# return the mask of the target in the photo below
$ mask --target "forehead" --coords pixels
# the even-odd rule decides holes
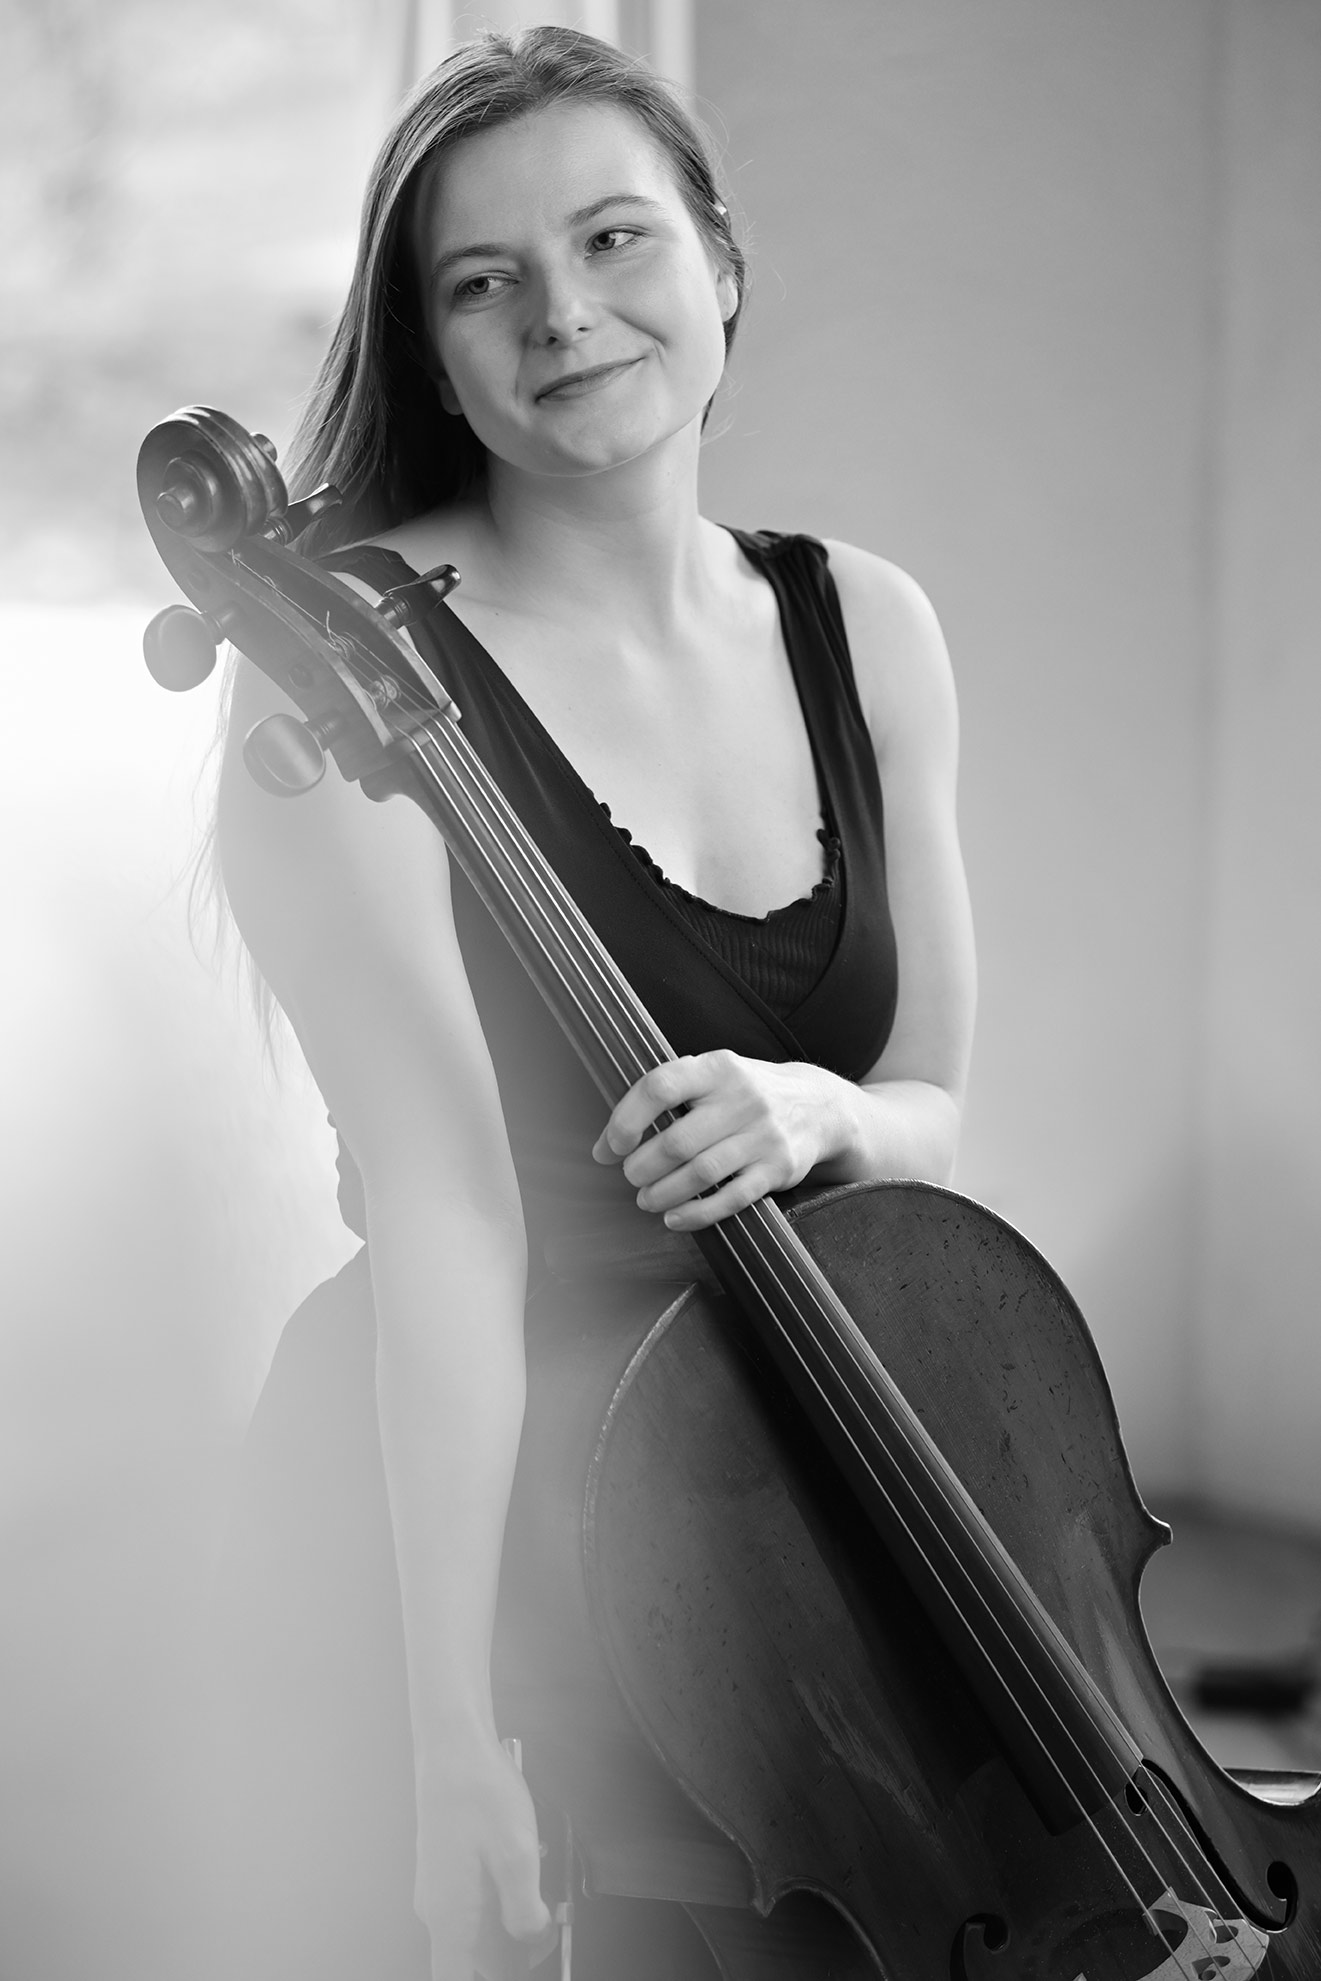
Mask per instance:
[[[571,214],[612,193],[635,193],[681,210],[683,205],[673,164],[647,127],[629,111],[616,104],[576,102],[552,105],[463,139],[423,171],[413,222],[420,243],[434,253],[469,241],[515,241],[531,226],[564,226]]]

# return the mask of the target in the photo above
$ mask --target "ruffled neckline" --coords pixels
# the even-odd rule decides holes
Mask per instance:
[[[705,913],[735,923],[763,927],[816,905],[832,893],[838,882],[842,849],[840,838],[824,822],[817,828],[816,838],[823,848],[823,873],[808,892],[759,916],[743,914],[713,904],[670,879],[644,846],[634,839],[629,829],[615,822],[607,801],[597,799],[598,807],[612,829],[655,883],[669,895],[690,904]]]

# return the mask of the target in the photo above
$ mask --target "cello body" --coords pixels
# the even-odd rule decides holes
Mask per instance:
[[[767,1369],[747,1352],[728,1300],[707,1284],[664,1280],[664,1261],[558,1284],[529,1314],[529,1411],[507,1544],[495,1672],[502,1721],[520,1734],[533,1793],[572,1821],[584,1889],[685,1901],[729,1981],[986,1981],[1311,1980],[1321,1974],[1321,1799],[1262,1800],[1228,1777],[1201,1748],[1166,1688],[1143,1630],[1137,1592],[1143,1566],[1168,1532],[1143,1509],[1127,1464],[1108,1387],[1083,1319],[1052,1270],[1010,1226],[950,1192],[919,1184],[875,1184],[809,1194],[792,1213],[795,1226],[1144,1754],[1154,1790],[1181,1806],[1241,1907],[1212,1921],[1180,1862],[1161,1863],[1160,1939],[1107,1852],[1105,1818],[1052,1835],[1020,1785],[981,1709],[909,1590]],[[1178,1948],[1194,1922],[1219,1950],[1214,1967]],[[1131,1802],[1119,1822],[1142,1837],[1143,1815]]]

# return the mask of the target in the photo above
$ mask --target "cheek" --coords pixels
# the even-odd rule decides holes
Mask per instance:
[[[685,272],[682,279],[650,279],[635,290],[624,305],[640,328],[654,332],[686,375],[706,374],[714,365],[717,378],[725,360],[724,324],[719,294],[705,265]]]
[[[482,340],[472,335],[471,326],[463,323],[456,325],[452,323],[433,336],[432,344],[439,370],[445,377],[453,379],[465,390],[470,390],[479,382]]]
[[[463,412],[474,425],[485,416],[486,421],[502,396],[502,383],[507,388],[508,362],[502,362],[501,342],[497,329],[479,322],[450,326],[447,333],[433,340],[437,367],[442,377],[441,396],[447,410]]]
[[[724,319],[717,301],[708,294],[701,312],[700,323],[694,335],[695,365],[700,367],[706,382],[707,396],[716,389],[724,372],[727,356]]]

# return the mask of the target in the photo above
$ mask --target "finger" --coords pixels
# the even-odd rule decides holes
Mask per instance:
[[[552,1951],[558,1937],[558,1929],[552,1924],[545,1935],[534,1942],[512,1940],[498,1925],[493,1927],[477,1950],[475,1971],[482,1981],[527,1981],[532,1972]]]
[[[535,1885],[531,1893],[521,1884],[515,1892],[497,1882],[495,1896],[497,1903],[490,1908],[477,1935],[475,1951],[476,1969],[485,1981],[525,1981],[532,1969],[549,1954],[556,1942],[558,1930]]]
[[[551,1923],[551,1915],[540,1892],[541,1856],[534,1828],[529,1837],[500,1856],[491,1855],[489,1867],[502,1926],[511,1938],[522,1941],[536,1939]]]
[[[741,1135],[724,1138],[700,1150],[689,1159],[636,1192],[639,1209],[655,1214],[671,1211],[728,1182],[757,1158],[757,1152]]]
[[[711,1082],[710,1055],[696,1055],[665,1062],[638,1081],[615,1107],[592,1151],[598,1162],[618,1162],[633,1151],[660,1115],[707,1092]]]
[[[476,1956],[478,1973],[492,1981],[523,1981],[539,1963],[547,1957],[557,1943],[559,1930],[548,1910],[542,1906],[542,1924],[534,1928],[527,1927],[516,1932],[506,1925],[503,1918],[490,1920],[479,1936]]]
[[[548,1928],[553,1929],[552,1917],[535,1882],[530,1889],[520,1883],[517,1888],[498,1887],[498,1897],[501,1923],[504,1930],[511,1938],[520,1941],[532,1941],[545,1934]]]
[[[471,1890],[465,1883],[448,1892],[445,1903],[433,1903],[417,1909],[428,1930],[433,1981],[471,1981],[478,1971],[478,1952],[489,1937],[489,1928],[495,1917],[495,1907],[481,1903],[476,1880]]]
[[[697,1159],[705,1149],[730,1140],[745,1127],[733,1110],[721,1105],[718,1096],[707,1096],[673,1122],[645,1139],[623,1162],[624,1177],[639,1190],[653,1184]],[[713,1176],[712,1181],[723,1180]]]
[[[492,1922],[480,1935],[474,1954],[475,1964],[474,1973],[483,1981],[526,1981],[530,1973],[530,1963],[527,1949],[511,1941],[499,1924]]]
[[[688,1231],[704,1229],[760,1200],[775,1187],[774,1175],[767,1164],[756,1163],[741,1171],[710,1195],[691,1199],[665,1213],[664,1222],[669,1229]]]

